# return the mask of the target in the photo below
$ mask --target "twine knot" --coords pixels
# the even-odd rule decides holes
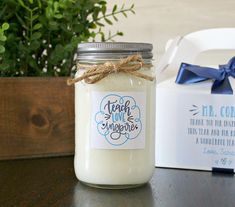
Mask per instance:
[[[87,83],[89,84],[93,84],[103,79],[109,75],[113,73],[117,73],[121,72],[133,75],[134,76],[145,79],[151,81],[155,80],[155,78],[151,76],[142,73],[138,71],[143,67],[150,68],[153,66],[150,64],[144,64],[144,62],[141,56],[139,55],[131,55],[126,58],[121,60],[117,62],[110,62],[110,61],[103,64],[97,65],[88,65],[78,64],[78,69],[87,69],[82,75],[76,78],[67,80],[67,84],[70,85],[83,80]]]

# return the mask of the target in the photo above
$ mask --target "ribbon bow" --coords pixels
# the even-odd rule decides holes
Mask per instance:
[[[229,78],[230,76],[234,78],[235,78],[235,57],[232,57],[226,65],[219,65],[219,69],[216,69],[208,67],[202,67],[197,65],[193,65],[185,63],[182,63],[179,70],[176,80],[176,83],[181,84],[188,84],[200,82],[205,81],[210,79],[214,80],[211,90],[212,95],[213,94],[233,94],[233,90],[230,83]]]

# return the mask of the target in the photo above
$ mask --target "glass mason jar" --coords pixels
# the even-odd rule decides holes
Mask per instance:
[[[144,184],[149,181],[152,176],[155,165],[154,138],[155,140],[155,81],[147,80],[128,73],[118,72],[112,73],[95,83],[91,84],[82,81],[75,83],[75,158],[74,165],[77,178],[82,182],[88,185],[103,188],[126,188],[138,186]],[[80,77],[87,69],[87,66],[101,65],[108,62],[117,63],[122,59],[132,55],[141,55],[145,63],[138,72],[150,76],[155,76],[155,71],[151,64],[152,56],[152,45],[145,43],[83,43],[78,46],[77,58],[78,64],[81,64],[74,78]],[[83,69],[81,65],[87,65]],[[146,64],[151,67],[145,67]]]

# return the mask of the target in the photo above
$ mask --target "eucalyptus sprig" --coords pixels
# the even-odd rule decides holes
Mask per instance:
[[[7,23],[3,23],[1,27],[0,28],[0,54],[4,53],[5,52],[5,48],[4,46],[7,39],[6,35],[5,34],[6,30],[10,29],[9,28],[9,24]]]
[[[115,34],[110,33],[106,34],[102,31],[106,25],[111,25],[119,19],[117,17],[120,13],[126,17],[128,12],[134,13],[134,4],[129,7],[114,5],[110,13],[107,10],[107,2],[103,0],[0,0],[0,7],[0,39],[0,76],[67,76],[71,74],[71,69],[74,64],[74,55],[78,43],[97,40],[99,38],[103,41],[112,41],[117,36],[121,36],[124,34],[118,30]]]
[[[117,22],[118,20],[117,15],[121,14],[125,17],[127,18],[127,12],[131,12],[131,13],[135,14],[134,8],[134,4],[133,4],[129,7],[126,8],[124,3],[120,8],[117,7],[119,6],[115,4],[113,7],[112,11],[110,13],[106,13],[106,8],[105,4],[101,9],[101,11],[102,15],[100,17],[97,12],[94,12],[93,15],[93,22],[100,27],[98,31],[98,33],[101,37],[101,41],[114,41],[114,38],[117,36],[123,36],[123,32],[117,31],[113,35],[110,31],[108,34],[108,37],[106,37],[106,36],[102,30],[102,26],[103,28],[105,25],[104,23],[107,23],[109,25],[113,25],[113,23],[112,19]],[[101,22],[105,22],[103,23]]]

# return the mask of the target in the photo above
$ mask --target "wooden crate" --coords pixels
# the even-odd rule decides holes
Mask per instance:
[[[0,159],[7,159],[50,156],[74,154],[74,87],[66,85],[66,78],[50,78],[26,77],[24,78],[0,78]]]

